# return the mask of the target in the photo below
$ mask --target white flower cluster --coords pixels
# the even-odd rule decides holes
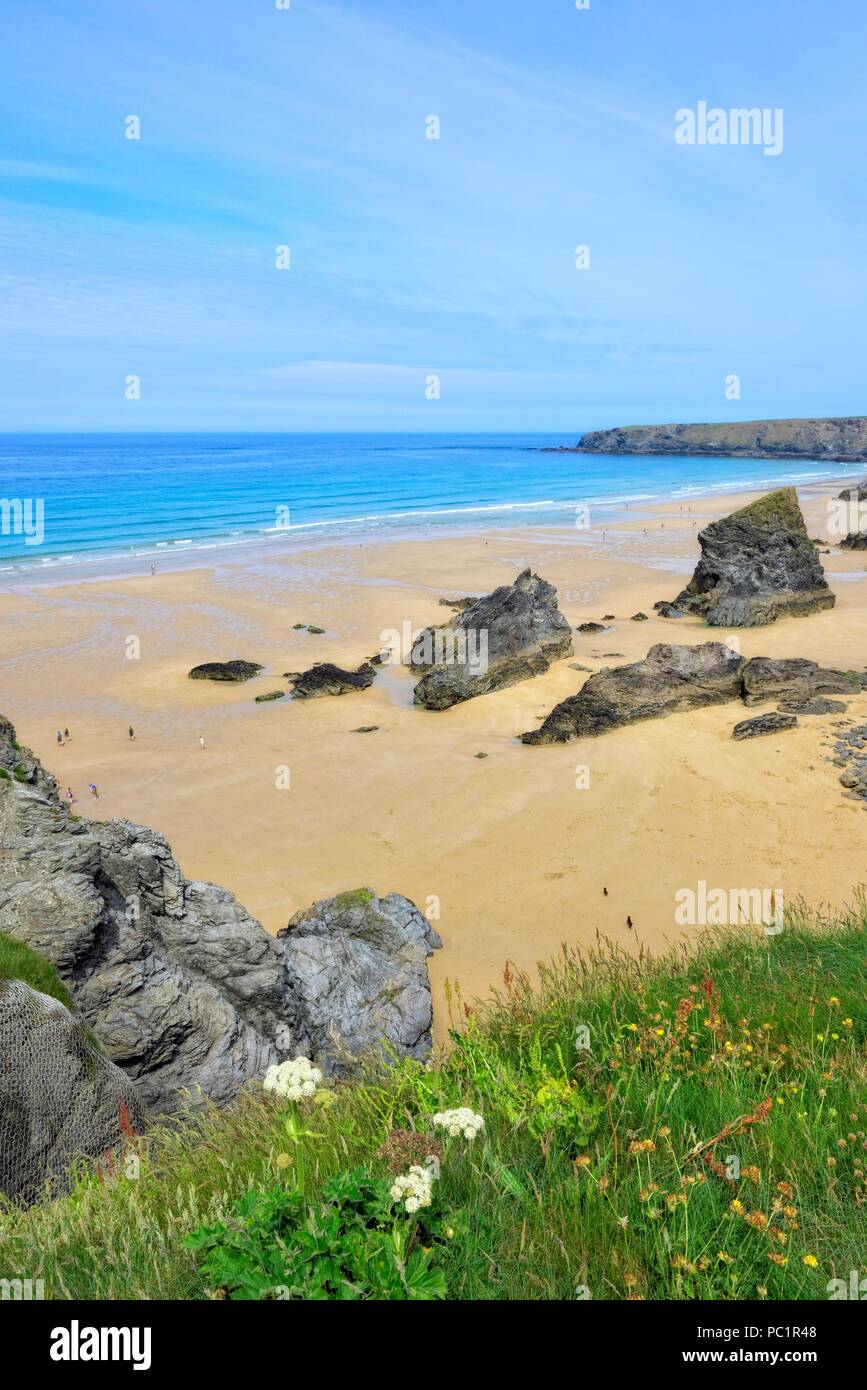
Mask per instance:
[[[448,1134],[453,1137],[462,1134],[465,1139],[474,1140],[484,1127],[484,1120],[481,1115],[477,1115],[470,1109],[466,1107],[461,1107],[434,1115],[433,1122],[435,1127],[447,1130]]]
[[[313,1096],[322,1080],[322,1073],[307,1057],[300,1056],[292,1060],[270,1066],[263,1081],[264,1089],[275,1092],[279,1096],[295,1101]]]
[[[397,1176],[390,1190],[391,1199],[396,1202],[403,1202],[406,1212],[410,1213],[431,1205],[432,1196],[433,1172],[429,1169],[420,1165],[412,1165],[407,1174]]]

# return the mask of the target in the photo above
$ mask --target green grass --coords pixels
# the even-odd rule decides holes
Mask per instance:
[[[456,990],[449,992],[455,1022],[449,1054],[427,1066],[409,1062],[335,1086],[332,1104],[312,1108],[304,1154],[306,1191],[314,1195],[334,1175],[362,1164],[376,1175],[387,1171],[375,1152],[393,1130],[430,1131],[434,1111],[465,1104],[484,1116],[485,1128],[478,1140],[448,1139],[435,1192],[447,1238],[433,1248],[451,1299],[595,1299],[826,1299],[828,1280],[864,1272],[867,1246],[867,913],[860,907],[839,922],[817,923],[796,910],[780,937],[730,930],[656,960],[634,960],[609,947],[584,955],[565,949],[537,981],[507,975],[502,993],[488,1005],[467,1012]],[[159,1126],[131,1144],[141,1161],[138,1177],[82,1177],[70,1195],[29,1210],[0,1212],[0,1267],[5,1277],[44,1278],[48,1298],[193,1299],[209,1296],[185,1237],[199,1225],[220,1219],[242,1194],[287,1181],[285,1106],[252,1087],[226,1110],[209,1109],[177,1126]]]
[[[25,944],[0,931],[0,979],[20,979],[42,993],[56,998],[68,1008],[73,1008],[71,999],[53,966],[44,958]]]

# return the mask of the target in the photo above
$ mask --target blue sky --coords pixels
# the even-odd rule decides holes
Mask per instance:
[[[862,413],[866,408],[863,364],[867,10],[863,0],[717,0],[595,0],[582,12],[569,0],[293,0],[287,12],[268,0],[4,1],[4,72],[0,90],[0,430],[546,430],[571,438],[585,428],[652,421]],[[784,152],[769,158],[759,146],[679,146],[674,139],[676,110],[709,106],[783,108]],[[276,246],[291,247],[291,270],[274,268]],[[126,116],[140,116],[141,140],[125,139]],[[590,246],[590,270],[575,269],[576,245]],[[142,399],[126,400],[124,381],[139,376]],[[427,116],[440,118],[440,140],[425,139]],[[426,399],[425,379],[439,375],[440,399]],[[740,377],[740,399],[726,398],[725,379]]]

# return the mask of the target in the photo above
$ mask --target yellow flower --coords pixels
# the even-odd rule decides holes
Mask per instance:
[[[824,1041],[824,1035],[823,1033],[819,1033],[815,1036],[817,1036],[817,1040],[821,1042]]]
[[[290,1157],[288,1153],[282,1152],[276,1156],[275,1161],[276,1166],[280,1169],[285,1169],[290,1165],[291,1161]]]
[[[849,1028],[852,1028],[853,1025],[853,1021],[851,1017],[847,1017],[842,1020],[842,1026]]]
[[[628,1024],[628,1031],[637,1031],[638,1026],[635,1022]]]
[[[717,1256],[718,1260],[726,1264],[732,1264],[734,1261],[733,1257],[724,1250],[719,1250]]]
[[[840,1001],[837,996],[831,996],[828,1000],[829,1006],[834,1006],[839,1005]]]
[[[744,1211],[743,1203],[738,1199],[733,1199],[730,1203],[731,1209],[738,1215],[742,1214]]]
[[[787,1262],[786,1257],[776,1252],[768,1252],[768,1258],[778,1266],[781,1267],[785,1267]]]
[[[662,1139],[666,1137],[671,1133],[670,1127],[666,1126],[662,1126],[659,1131],[659,1135]]]
[[[819,1263],[817,1257],[812,1254],[806,1254],[803,1258],[803,1263],[810,1268],[817,1268]]]

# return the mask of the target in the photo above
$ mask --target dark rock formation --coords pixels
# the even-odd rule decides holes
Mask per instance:
[[[838,500],[861,502],[867,500],[867,477],[859,483],[842,490],[837,496]]]
[[[689,584],[673,601],[676,608],[702,616],[711,627],[738,627],[766,625],[785,615],[805,614],[832,607],[835,601],[807,532],[794,488],[786,488],[765,496],[725,518],[715,522],[699,533],[702,556]]]
[[[631,616],[630,621],[639,622],[648,620],[647,616],[644,612],[640,611]]]
[[[594,621],[589,621],[579,625],[576,629],[580,634],[589,635],[600,633],[606,631],[603,625]]]
[[[684,612],[680,609],[676,608],[673,604],[664,601],[656,604],[654,606],[658,616],[664,619],[678,619],[685,616]]]
[[[415,687],[414,702],[432,710],[441,710],[484,693],[503,688],[547,670],[554,660],[572,653],[571,628],[558,609],[555,588],[526,569],[511,585],[502,586],[464,609],[448,626],[425,629],[415,637],[409,664],[426,672]]]
[[[194,667],[189,673],[189,678],[195,680],[208,680],[220,682],[244,682],[259,674],[264,668],[261,664],[240,659],[234,659],[226,662],[209,662]]]
[[[814,459],[846,462],[867,460],[867,416],[822,419],[808,418],[708,424],[673,424],[625,427],[586,433],[578,444],[565,451],[584,453],[692,455],[761,458],[781,458]]]
[[[859,550],[867,549],[867,531],[849,532],[840,542],[840,549]]]
[[[380,1039],[387,1039],[399,1053],[423,1060],[431,1048],[432,1007],[426,960],[442,943],[430,924],[407,899],[393,893],[381,899],[368,888],[320,901],[294,916],[278,936],[283,949],[288,983],[295,995],[304,1001],[302,1028],[307,1050],[314,1053],[329,1071],[346,1071],[352,1055],[370,1051]]]
[[[744,720],[735,725],[732,732],[733,739],[737,741],[795,728],[798,722],[796,717],[792,714],[772,712]]]
[[[846,703],[832,700],[822,697],[815,697],[807,699],[798,698],[784,700],[779,703],[778,708],[780,712],[819,716],[845,713],[848,708]]]
[[[712,642],[697,646],[676,646],[661,644],[652,647],[644,660],[621,667],[603,670],[589,677],[580,691],[557,705],[539,729],[522,734],[522,742],[529,744],[561,743],[589,735],[598,735],[625,724],[669,714],[676,711],[725,702],[739,696],[742,659],[728,647],[720,643]]]
[[[269,1065],[302,1052],[327,1063],[334,1046],[333,1027],[321,1030],[328,996],[341,1001],[350,988],[358,1012],[372,1024],[410,1018],[385,1037],[400,1051],[411,1032],[414,1056],[423,1051],[425,1007],[430,1028],[430,996],[416,945],[428,928],[410,902],[391,894],[383,911],[389,926],[382,925],[378,899],[366,896],[363,915],[350,894],[315,909],[328,926],[306,932],[328,938],[307,956],[316,969],[306,976],[297,951],[287,954],[286,943],[269,935],[224,888],[185,879],[165,840],[152,830],[123,821],[91,823],[73,816],[31,754],[15,746],[11,724],[0,720],[0,769],[33,768],[29,781],[0,778],[0,929],[29,945],[52,963],[111,1059],[136,1081],[144,1104],[158,1112],[177,1110],[186,1089],[224,1104],[247,1079],[261,1078]],[[360,1046],[363,1032],[356,1018],[351,1040]],[[355,973],[350,983],[341,978],[348,959]],[[387,954],[405,929],[405,940],[395,955]],[[364,1039],[370,1049],[380,1044],[379,1033]],[[341,945],[342,922],[350,944]],[[365,922],[372,933],[365,948]]]
[[[859,800],[867,806],[867,736],[867,724],[853,727],[840,734],[835,743],[836,756],[834,762],[845,769],[838,778],[845,789],[844,795],[852,799]]]
[[[290,677],[293,682],[292,696],[296,699],[305,699],[323,696],[336,696],[369,688],[374,681],[375,671],[370,663],[365,662],[354,672],[342,669],[331,663],[317,663],[301,674]]]
[[[80,1160],[101,1160],[124,1145],[124,1132],[141,1131],[145,1112],[134,1082],[106,1056],[82,1022],[58,1000],[37,991],[21,980],[0,979],[0,1193],[17,1203],[32,1203],[47,1190],[53,1194],[64,1189],[70,1169]]]
[[[841,694],[856,694],[865,687],[865,675],[819,667],[817,663],[804,659],[777,659],[758,657],[745,662],[742,674],[742,698],[749,707],[769,700],[806,701],[818,695]]]
[[[827,693],[856,693],[867,687],[867,673],[844,672],[820,667],[810,660],[758,658],[745,661],[724,644],[712,642],[696,646],[659,645],[652,647],[644,660],[621,667],[606,668],[590,676],[580,691],[557,705],[538,729],[521,735],[526,744],[562,743],[581,737],[601,734],[614,727],[683,710],[740,699],[749,706],[773,700],[790,702],[786,714],[801,710],[809,713],[808,702]]]
[[[268,702],[282,699],[286,696],[286,691],[272,691],[260,694],[255,697],[255,702],[260,703]]]

